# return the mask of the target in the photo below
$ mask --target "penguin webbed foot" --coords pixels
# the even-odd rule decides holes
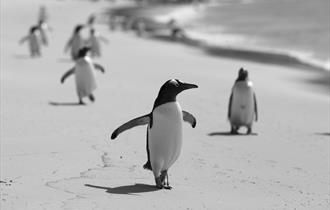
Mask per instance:
[[[156,187],[159,189],[163,189],[170,190],[173,188],[167,184],[161,183],[160,178],[159,176],[157,179],[156,177]]]
[[[252,128],[249,126],[248,125],[246,134],[249,135],[252,133]]]
[[[85,104],[80,98],[79,103],[79,105],[85,105]]]
[[[91,102],[95,102],[95,98],[93,94],[91,94],[90,93],[89,98]]]
[[[172,188],[172,187],[168,185],[164,185],[163,188],[167,190],[171,190]]]
[[[161,176],[160,176],[162,184],[163,184],[163,188],[169,190],[173,188],[169,185],[168,175],[167,170],[164,171],[162,171]]]
[[[156,187],[160,189],[164,189],[171,190],[172,188],[169,184],[167,171],[162,171],[160,176],[155,179],[156,183]]]
[[[230,133],[233,135],[238,134],[238,127],[232,126],[231,125],[231,129]]]

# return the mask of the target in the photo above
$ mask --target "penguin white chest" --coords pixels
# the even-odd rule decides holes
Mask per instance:
[[[182,110],[178,102],[170,102],[159,106],[154,109],[152,114],[152,128],[148,127],[149,138],[148,141],[149,141],[150,157],[152,168],[156,170],[166,170],[176,161],[180,154],[182,146],[182,120],[183,122]]]
[[[247,82],[243,81],[245,82],[237,82],[233,88],[233,95],[231,111],[231,119],[232,124],[237,125],[251,125],[253,121],[254,111],[254,107],[253,92],[252,82]]]
[[[96,82],[94,74],[94,68],[89,58],[87,56],[86,58],[78,60],[76,64],[75,71],[75,76],[77,92],[79,97],[83,97],[88,96],[96,89]]]

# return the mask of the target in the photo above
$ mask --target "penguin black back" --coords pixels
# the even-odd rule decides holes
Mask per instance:
[[[80,58],[85,57],[90,50],[90,48],[88,47],[84,47],[80,49],[78,53],[78,58]]]
[[[32,34],[37,31],[39,30],[37,26],[32,26],[30,29],[30,34]]]
[[[74,30],[74,34],[76,34],[80,32],[84,27],[85,26],[80,24],[76,26]]]

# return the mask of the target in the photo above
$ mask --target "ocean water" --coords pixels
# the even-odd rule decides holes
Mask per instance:
[[[174,18],[185,25],[186,32],[191,38],[205,41],[209,45],[248,50],[271,53],[277,53],[294,57],[305,63],[324,69],[330,70],[330,0],[215,0],[206,5],[197,5],[187,8],[183,7],[173,11],[170,14],[158,16],[159,20],[165,20],[170,18]]]

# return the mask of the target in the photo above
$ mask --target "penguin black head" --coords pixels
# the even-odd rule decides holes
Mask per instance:
[[[74,34],[76,34],[80,32],[84,27],[85,26],[80,24],[76,26],[74,30]]]
[[[185,90],[194,88],[198,88],[198,86],[194,84],[185,83],[177,79],[171,79],[164,83],[160,89],[154,105],[154,108],[160,105],[168,102],[172,102],[176,101],[176,96],[180,93]]]
[[[90,50],[90,47],[84,47],[80,49],[78,53],[78,58],[80,58],[85,57]]]
[[[32,34],[40,29],[36,26],[32,26],[30,29],[30,34]]]
[[[240,68],[238,73],[238,77],[236,81],[236,82],[241,81],[246,81],[248,77],[248,71],[243,69],[244,68]]]

